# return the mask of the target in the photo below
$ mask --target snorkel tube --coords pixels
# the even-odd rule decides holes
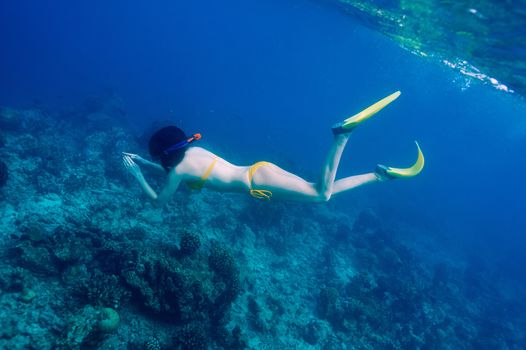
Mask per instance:
[[[197,133],[187,139],[170,146],[164,150],[163,149],[163,154],[167,155],[173,152],[183,148],[187,146],[191,143],[198,140],[202,137],[200,133]]]

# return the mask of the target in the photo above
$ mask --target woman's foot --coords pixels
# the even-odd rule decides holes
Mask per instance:
[[[337,123],[332,126],[332,130],[335,135],[352,132],[356,127],[364,121],[368,119],[388,105],[400,96],[400,91],[398,91],[384,98],[365,109],[358,113],[348,118],[341,122]]]
[[[388,172],[389,167],[388,167],[384,165],[378,164],[375,169],[374,173],[378,181],[383,182],[388,180],[392,180],[397,178]]]
[[[377,165],[374,173],[379,181],[383,181],[390,180],[398,178],[404,178],[413,177],[419,174],[423,170],[425,161],[423,154],[419,146],[418,142],[415,141],[417,148],[418,153],[416,162],[412,166],[408,168],[395,168],[379,164]]]

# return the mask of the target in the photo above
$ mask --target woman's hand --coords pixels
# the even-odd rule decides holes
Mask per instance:
[[[123,164],[126,169],[133,176],[138,180],[141,180],[143,177],[142,172],[140,168],[134,161],[130,155],[123,152]],[[133,155],[138,157],[142,159],[139,155]]]
[[[138,155],[133,153],[123,152],[122,151],[123,157],[123,162],[125,157],[128,157],[132,162],[135,161],[143,165],[144,165],[155,168],[156,169],[165,174],[165,170],[161,165],[145,159]]]
[[[149,162],[137,154],[125,152],[122,152],[123,156],[123,158],[127,156],[128,157],[132,160],[136,161],[142,164],[146,164]]]

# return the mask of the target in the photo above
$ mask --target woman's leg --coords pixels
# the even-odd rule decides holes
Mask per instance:
[[[334,139],[322,169],[321,177],[317,183],[310,183],[295,175],[287,172],[275,166],[266,166],[257,171],[251,185],[260,185],[265,189],[287,199],[295,199],[307,201],[328,201],[332,195],[347,191],[362,185],[374,182],[379,182],[398,177],[409,177],[417,175],[423,169],[424,159],[418,147],[419,155],[417,162],[411,168],[403,169],[397,169],[378,165],[376,172],[349,177],[335,181],[336,174],[342,154],[351,133],[357,126],[377,113],[400,96],[401,92],[397,91],[342,122],[335,124],[332,128]]]
[[[368,173],[366,174],[352,176],[337,180],[334,182],[333,187],[332,196],[358,187],[369,183],[385,181],[387,179],[383,179],[376,173]]]
[[[360,124],[374,115],[399,97],[400,92],[398,91],[375,103],[367,108],[337,124],[333,125],[332,130],[334,134],[334,139],[322,169],[321,176],[317,183],[310,183],[275,166],[266,166],[257,171],[252,182],[263,187],[264,190],[271,191],[275,194],[291,199],[301,199],[309,201],[325,201],[329,200],[332,194],[346,191],[361,185],[382,179],[373,173],[349,177],[335,182],[335,178],[340,159],[351,132]]]
[[[273,164],[260,167],[256,172],[252,180],[252,185],[253,189],[264,189],[272,192],[274,197],[312,202],[321,202],[329,200],[335,189],[341,192],[344,186],[339,185],[336,189],[334,187],[338,181],[334,182],[341,156],[351,133],[336,134],[322,169],[321,176],[317,183],[308,182],[300,177],[286,171]]]
[[[318,179],[317,187],[319,194],[323,200],[329,200],[333,192],[333,187],[336,175],[336,174],[343,151],[349,139],[350,133],[342,133],[334,136],[334,139],[322,169],[322,171],[319,181]]]

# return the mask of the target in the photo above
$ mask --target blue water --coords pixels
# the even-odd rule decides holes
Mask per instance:
[[[443,240],[445,253],[454,256],[475,255],[498,269],[517,284],[526,284],[525,198],[526,103],[520,96],[501,92],[466,78],[453,70],[411,54],[383,35],[365,27],[331,2],[297,0],[277,1],[228,0],[221,1],[138,3],[93,1],[74,4],[68,1],[38,2],[30,1],[0,3],[0,41],[3,45],[0,60],[0,105],[19,107],[37,103],[51,109],[63,109],[83,103],[85,98],[112,90],[122,99],[127,114],[125,118],[139,134],[155,120],[172,118],[189,133],[203,133],[202,144],[235,163],[247,164],[263,158],[313,180],[317,174],[331,140],[331,125],[393,91],[402,90],[402,97],[354,133],[343,157],[339,172],[341,176],[371,171],[378,162],[401,167],[411,164],[416,154],[412,140],[419,140],[426,157],[426,169],[418,178],[362,188],[334,199],[330,205],[344,211],[357,203],[377,210],[385,221],[395,226],[410,223]]]

